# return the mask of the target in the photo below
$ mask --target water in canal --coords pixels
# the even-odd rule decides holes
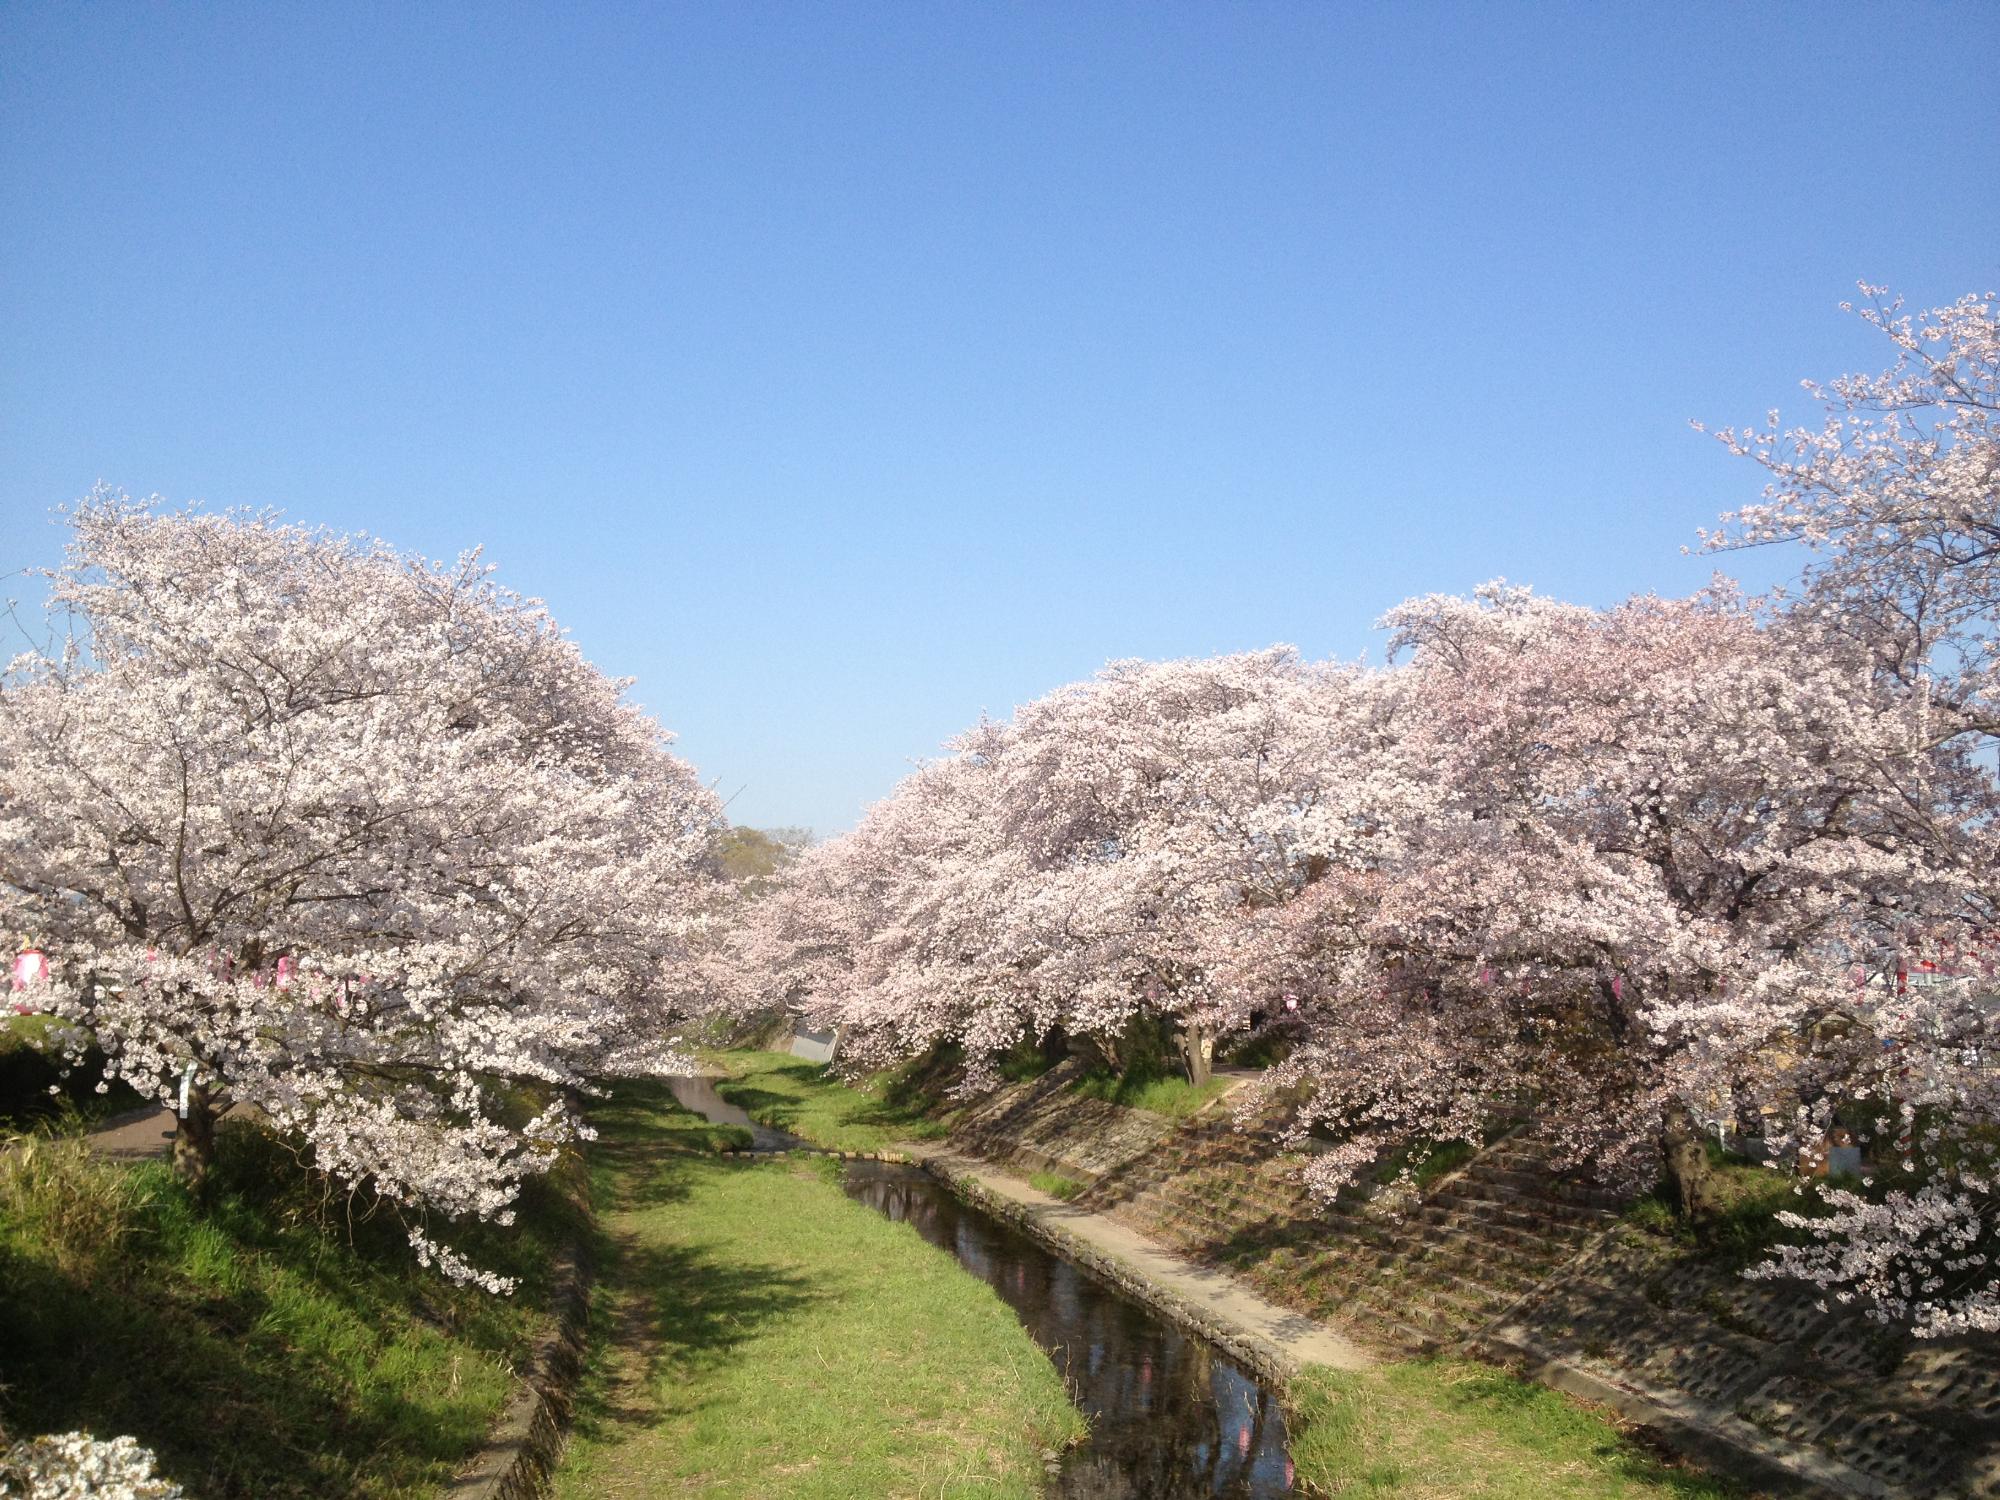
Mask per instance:
[[[1060,1500],[1272,1500],[1295,1493],[1283,1414],[1274,1395],[1254,1376],[1205,1342],[1182,1332],[1141,1304],[1092,1278],[1030,1238],[960,1200],[946,1186],[919,1168],[872,1162],[851,1162],[843,1180],[848,1194],[952,1253],[964,1267],[991,1284],[1057,1366],[1091,1427],[1086,1441],[1066,1453],[1046,1492]],[[748,1126],[761,1149],[800,1145],[796,1138],[760,1125],[718,1095],[708,1078],[674,1078],[670,1085],[678,1103],[716,1122]]]
[[[750,1132],[754,1148],[761,1150],[782,1149],[802,1144],[797,1138],[757,1123],[741,1108],[728,1102],[715,1090],[713,1078],[679,1075],[668,1080],[670,1090],[681,1107],[704,1116],[712,1123],[738,1126]]]
[[[1199,1339],[1184,1334],[1148,1309],[1082,1272],[1023,1234],[962,1202],[947,1187],[920,1169],[870,1162],[851,1163],[844,1182],[849,1195],[912,1227],[995,1288],[1062,1372],[1072,1394],[1090,1421],[1090,1437],[1066,1455],[1047,1492],[1064,1500],[1263,1500],[1293,1494],[1293,1468],[1285,1449],[1285,1423],[1276,1399],[1257,1378]]]

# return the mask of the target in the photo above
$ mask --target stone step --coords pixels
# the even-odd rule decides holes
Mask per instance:
[[[1564,1225],[1593,1230],[1614,1222],[1615,1216],[1604,1210],[1553,1202],[1501,1185],[1483,1186],[1459,1183],[1424,1200],[1431,1206],[1461,1207],[1480,1216],[1490,1215],[1502,1221],[1532,1227],[1537,1224]]]
[[[1491,1214],[1434,1207],[1415,1213],[1410,1217],[1428,1231],[1468,1238],[1528,1262],[1545,1263],[1572,1259],[1591,1232],[1573,1228],[1553,1230],[1541,1225],[1530,1228]]]

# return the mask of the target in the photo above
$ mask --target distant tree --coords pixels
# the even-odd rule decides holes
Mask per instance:
[[[207,1175],[216,1113],[230,1102],[253,1105],[309,1143],[320,1168],[417,1210],[505,1219],[522,1177],[546,1169],[576,1130],[563,1091],[601,1073],[671,1069],[674,1017],[697,997],[692,958],[705,941],[713,883],[701,871],[720,821],[715,800],[614,682],[593,669],[538,604],[500,589],[473,556],[447,568],[261,515],[162,514],[101,491],[72,513],[68,563],[53,576],[53,600],[81,629],[58,649],[17,658],[0,690],[0,924],[38,938],[55,962],[33,999],[94,1033],[117,1075],[171,1103],[188,1078],[175,1166],[197,1188]],[[541,1083],[546,1107],[522,1124],[496,1082]],[[457,1276],[477,1275],[413,1222],[412,1244]]]
[[[747,896],[760,896],[768,890],[774,878],[791,865],[813,842],[812,830],[796,827],[781,827],[765,830],[733,825],[722,833],[716,843],[713,858],[718,877],[737,886]]]

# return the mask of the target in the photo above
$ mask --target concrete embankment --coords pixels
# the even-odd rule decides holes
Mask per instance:
[[[1131,1228],[1107,1216],[1070,1205],[1005,1172],[954,1153],[913,1146],[912,1156],[963,1196],[1123,1290],[1176,1323],[1210,1340],[1254,1371],[1282,1383],[1306,1363],[1358,1370],[1374,1361],[1351,1339],[1315,1320],[1277,1305],[1227,1274],[1166,1251]]]
[[[995,1095],[969,1114],[939,1167],[1043,1237],[1068,1236],[1063,1252],[1089,1263],[1093,1247],[1070,1227],[1101,1223],[1130,1235],[1102,1272],[1263,1371],[1282,1369],[1282,1344],[1269,1331],[1316,1328],[1350,1348],[1390,1358],[1434,1351],[1482,1357],[1609,1408],[1695,1460],[1766,1490],[1878,1497],[2000,1497],[2000,1339],[1920,1341],[1896,1335],[1840,1307],[1820,1308],[1806,1288],[1745,1280],[1733,1267],[1623,1221],[1610,1200],[1553,1172],[1530,1140],[1505,1137],[1423,1190],[1328,1213],[1308,1199],[1298,1179],[1306,1158],[1221,1108],[1180,1123],[1077,1096],[1062,1069]],[[1241,1289],[1276,1312],[1241,1321],[1181,1290]],[[1073,1202],[1061,1205],[1018,1180],[1030,1171],[1055,1171],[1084,1185]],[[1164,1280],[1135,1244],[1178,1263],[1181,1281]]]

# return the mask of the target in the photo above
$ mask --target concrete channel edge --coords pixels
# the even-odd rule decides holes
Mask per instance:
[[[581,1238],[560,1254],[554,1268],[553,1325],[536,1346],[526,1374],[517,1384],[483,1446],[440,1493],[441,1500],[539,1500],[548,1493],[549,1481],[564,1445],[587,1344],[591,1265]]]

